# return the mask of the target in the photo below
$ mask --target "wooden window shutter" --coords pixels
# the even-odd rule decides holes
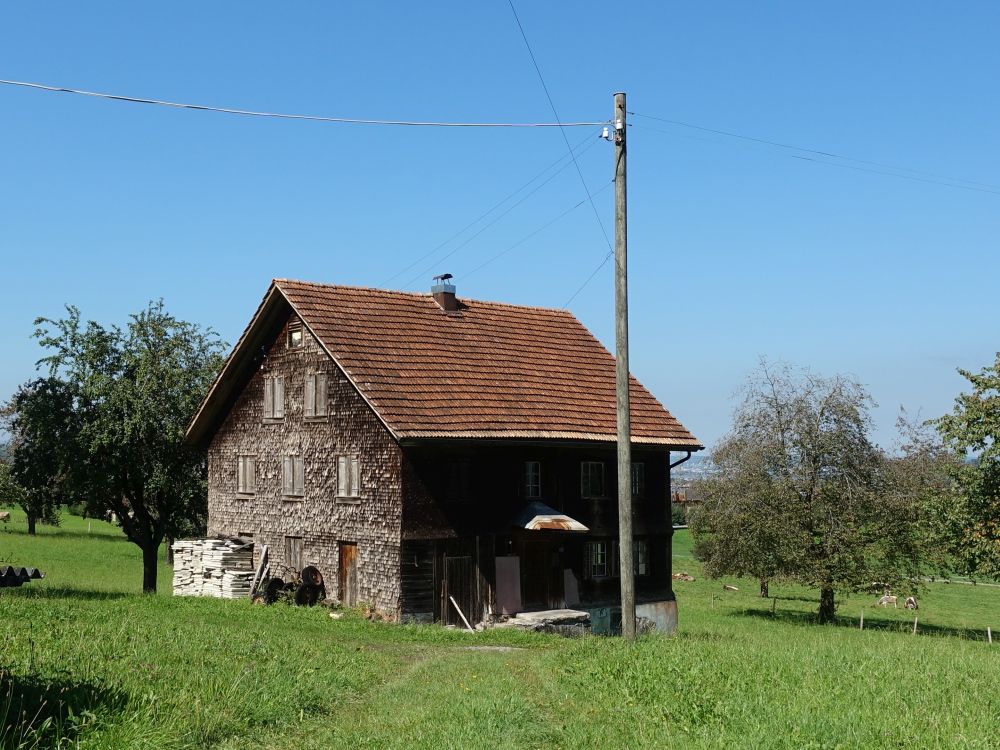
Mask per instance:
[[[359,457],[353,456],[350,460],[350,482],[351,496],[356,497],[360,497],[360,476]]]
[[[274,417],[274,379],[269,377],[264,379],[264,395],[263,416],[265,419]]]
[[[304,417],[314,417],[317,412],[316,408],[317,384],[316,380],[317,376],[313,374],[307,374],[305,379],[304,400]]]
[[[246,462],[247,467],[246,470],[245,491],[249,493],[254,493],[256,487],[255,464],[255,457],[247,457]]]
[[[301,457],[296,457],[293,459],[294,467],[294,493],[297,495],[304,495],[304,459]]]
[[[318,416],[328,416],[328,410],[327,373],[317,373],[315,376],[315,414]]]
[[[337,475],[338,489],[337,494],[341,497],[346,497],[349,489],[348,462],[346,456],[338,456],[337,463]]]
[[[282,483],[282,492],[286,495],[291,495],[293,492],[293,462],[291,457],[285,457],[283,460]]]
[[[239,457],[237,461],[237,492],[243,492],[245,484],[244,461],[243,457]]]
[[[274,379],[274,403],[273,414],[274,418],[283,418],[285,409],[284,377],[279,376]]]

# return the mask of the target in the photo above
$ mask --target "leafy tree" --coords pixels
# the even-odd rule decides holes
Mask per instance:
[[[74,414],[72,410],[73,398],[65,384],[53,378],[35,380],[21,386],[0,414],[11,437],[9,464],[9,493],[26,514],[29,535],[35,535],[37,522],[59,525],[59,506],[65,498],[66,490],[61,464],[61,458],[65,442],[72,439]]]
[[[860,384],[843,376],[826,378],[785,368],[773,369],[765,363],[747,385],[732,430],[712,453],[718,472],[698,485],[701,502],[692,509],[691,520],[696,554],[704,561],[708,575],[753,576],[762,582],[762,594],[769,579],[793,580],[820,589],[819,620],[826,623],[835,617],[835,591],[867,590],[875,580],[891,585],[916,580],[926,557],[925,509],[911,494],[899,491],[892,466],[883,452],[869,440],[871,398]]]
[[[936,426],[947,445],[961,456],[972,455],[972,459],[956,464],[951,472],[959,488],[950,504],[942,509],[945,530],[954,554],[965,573],[1000,578],[1000,353],[997,353],[995,362],[976,373],[965,370],[958,370],[972,385],[972,393],[961,393],[956,399],[953,412],[936,420]]]
[[[85,503],[90,513],[101,516],[112,512],[128,538],[143,552],[143,591],[156,592],[158,549],[165,538],[203,529],[206,515],[206,466],[204,454],[184,444],[185,429],[222,364],[224,345],[212,331],[172,317],[159,302],[132,316],[124,330],[116,326],[106,328],[95,322],[83,323],[76,307],[67,306],[68,316],[60,320],[38,318],[36,336],[49,353],[40,362],[71,396],[61,415],[74,426],[70,438],[64,441],[58,465],[47,468],[53,477],[61,477],[69,500]]]

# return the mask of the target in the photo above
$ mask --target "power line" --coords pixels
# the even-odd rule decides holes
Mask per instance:
[[[569,304],[575,299],[614,255],[613,249],[606,254],[602,260],[593,271],[565,302],[562,307],[564,308],[568,308]]]
[[[525,183],[499,201],[479,216],[433,248],[382,282],[383,287],[438,251],[460,236],[469,229],[477,224],[542,177],[550,170],[566,160],[568,156],[564,155],[550,164]],[[596,141],[596,132],[581,141],[574,147],[574,151],[593,139],[587,146],[588,150]]]
[[[119,101],[248,116],[360,125],[384,125],[430,127],[491,127],[536,128],[557,127],[561,129],[567,127],[597,126],[604,124],[608,121],[556,123],[534,122],[528,123],[494,122],[447,122],[392,120],[350,118],[268,112],[237,109],[168,101],[142,97],[136,97],[98,92],[27,82],[0,79],[0,84],[53,92],[66,93]]]
[[[557,123],[561,121],[545,81],[512,1],[507,0],[511,9],[525,45]],[[578,175],[591,206],[596,220],[600,228],[606,244],[610,251],[612,247],[605,228],[579,165],[574,156],[573,161]],[[572,151],[564,129],[559,129],[571,155]]]
[[[904,167],[897,166],[877,161],[861,159],[827,151],[793,145],[771,140],[660,117],[631,112],[630,114],[647,119],[718,135],[819,156],[847,161],[857,164],[908,173],[941,180],[946,180],[952,183],[966,183],[966,185],[953,184],[949,186],[973,190],[977,190],[976,186],[987,189],[980,192],[993,192],[1000,191],[1000,185],[961,178]],[[889,174],[909,179],[914,179],[901,174],[878,172],[882,174]],[[657,131],[652,128],[643,128],[659,132],[667,133],[669,131]],[[934,184],[948,184],[942,182]]]
[[[462,274],[462,278],[465,279],[489,265],[504,255],[518,247],[560,220],[587,202],[584,198],[552,219],[519,240],[493,256],[471,270]],[[593,193],[597,196],[614,184],[612,180]]]
[[[569,166],[568,162],[527,193],[523,197],[497,216],[491,221],[443,256],[435,261],[433,265],[429,266],[425,270],[413,277],[402,286],[406,289],[417,280],[431,271],[434,267],[455,254],[523,203],[530,197],[564,171]],[[581,150],[581,154],[597,142],[596,137],[592,144]]]

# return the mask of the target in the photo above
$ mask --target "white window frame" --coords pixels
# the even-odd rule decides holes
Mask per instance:
[[[237,458],[237,494],[244,495],[253,495],[256,491],[256,485],[255,456],[242,455]]]
[[[585,555],[586,577],[590,579],[601,578],[607,578],[611,576],[611,566],[609,558],[611,551],[611,544],[606,540],[594,540],[586,542]]]
[[[305,418],[323,418],[328,416],[328,377],[326,372],[319,371],[307,373],[305,377],[303,404],[303,413]]]
[[[337,498],[356,502],[361,496],[361,481],[360,458],[358,454],[339,454],[337,458]]]
[[[305,475],[304,460],[302,456],[298,455],[286,455],[282,461],[282,496],[296,498],[305,496]]]
[[[263,419],[268,420],[279,420],[284,419],[285,413],[285,386],[284,377],[280,375],[273,376],[265,376],[264,383]]]
[[[538,499],[542,497],[542,467],[540,461],[526,461],[524,464],[524,489],[525,497],[529,499]]]
[[[294,349],[301,348],[304,343],[304,327],[301,321],[289,322],[287,334],[286,343],[288,349]]]
[[[586,499],[603,499],[607,497],[607,492],[605,466],[603,461],[581,461],[580,480],[581,498]],[[600,479],[601,489],[599,494],[593,494],[591,485],[593,484],[593,472],[595,467],[600,467]]]

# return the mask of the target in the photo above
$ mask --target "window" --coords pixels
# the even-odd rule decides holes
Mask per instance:
[[[525,474],[524,478],[525,486],[525,498],[539,498],[542,496],[541,487],[541,464],[537,461],[527,461],[525,464]]]
[[[359,457],[355,455],[340,455],[337,460],[338,497],[345,498],[356,498],[360,497],[360,466]]]
[[[305,378],[304,399],[304,417],[324,417],[328,415],[327,406],[328,402],[327,393],[327,373],[308,373]]]
[[[301,321],[289,322],[287,344],[289,349],[301,347],[303,342],[303,331]]]
[[[250,456],[240,456],[238,459],[237,482],[237,493],[242,494],[254,494],[256,483],[255,470],[255,458]]]
[[[464,502],[470,499],[470,486],[471,464],[467,459],[449,462],[447,468],[447,474],[446,497],[449,502]]]
[[[285,554],[287,565],[296,571],[301,571],[303,567],[303,541],[302,537],[288,536],[284,536],[285,546]]]
[[[605,489],[604,462],[585,461],[581,463],[581,497],[586,498],[601,498],[606,497]]]
[[[608,557],[609,545],[607,541],[594,541],[586,543],[585,550],[585,576],[588,578],[602,578],[609,576],[609,561]]]
[[[633,552],[634,556],[634,567],[635,575],[640,576],[646,576],[649,572],[648,546],[646,539],[636,539],[634,542]]]
[[[284,379],[281,375],[280,376],[265,377],[264,384],[264,398],[263,415],[264,419],[284,419],[284,397]]]
[[[283,459],[282,482],[282,494],[286,496],[304,496],[304,459],[300,456],[287,456]]]
[[[631,464],[631,476],[632,478],[631,487],[632,497],[641,499],[645,497],[645,467],[644,463],[640,462]]]

